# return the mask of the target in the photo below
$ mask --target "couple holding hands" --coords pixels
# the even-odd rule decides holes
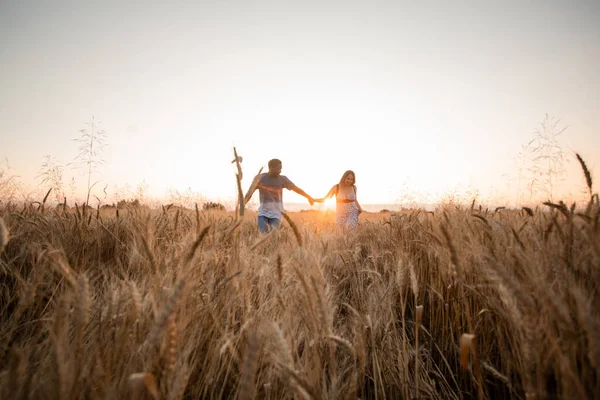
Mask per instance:
[[[286,176],[281,175],[282,163],[279,159],[271,159],[268,163],[268,172],[257,175],[254,179],[244,198],[245,204],[249,201],[256,190],[259,189],[260,203],[258,214],[258,225],[260,232],[267,232],[272,229],[279,229],[281,222],[283,208],[282,193],[284,188],[295,192],[308,199],[311,206],[316,202],[323,202],[327,199],[336,196],[336,221],[339,227],[344,229],[357,227],[359,215],[363,210],[357,200],[357,193],[355,183],[355,175],[353,171],[349,170],[344,173],[339,183],[332,187],[325,197],[317,199],[313,198],[293,183]]]

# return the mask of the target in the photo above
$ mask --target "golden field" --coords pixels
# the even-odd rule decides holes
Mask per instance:
[[[40,204],[0,208],[5,227],[0,234],[0,277],[1,286],[0,315],[0,396],[4,399],[193,399],[197,398],[328,399],[422,398],[427,399],[592,399],[600,396],[600,206],[592,203],[581,211],[557,205],[521,210],[489,210],[475,206],[444,205],[432,212],[413,210],[362,215],[360,228],[350,233],[337,232],[333,213],[291,212],[279,232],[259,236],[253,212],[239,219],[234,213],[164,207],[157,210],[143,208],[88,210],[61,208],[44,210]]]

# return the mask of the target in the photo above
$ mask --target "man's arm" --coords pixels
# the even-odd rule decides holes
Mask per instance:
[[[252,188],[252,186],[247,192],[244,197],[244,204],[247,204],[250,200],[253,194],[256,189],[256,187]]]
[[[258,187],[258,183],[260,179],[261,175],[262,174],[257,174],[254,178],[247,192],[244,197],[244,204],[247,204],[250,200],[253,194],[256,190]]]
[[[306,198],[307,198],[311,206],[314,204],[314,199],[300,188],[296,186],[295,186],[290,190],[292,190],[297,193]]]

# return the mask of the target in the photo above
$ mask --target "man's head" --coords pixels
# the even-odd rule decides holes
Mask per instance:
[[[282,162],[278,159],[272,159],[268,162],[268,166],[269,170],[268,174],[273,177],[276,177],[280,175],[282,170]]]

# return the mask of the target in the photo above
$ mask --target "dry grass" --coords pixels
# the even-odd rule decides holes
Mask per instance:
[[[139,208],[84,213],[66,208],[52,210],[30,205],[0,209],[1,253],[0,398],[141,398],[168,399],[193,398],[304,398],[324,399],[419,398],[440,399],[501,398],[595,398],[600,391],[600,209],[596,203],[582,212],[562,206],[490,212],[472,207],[445,206],[432,213],[417,211],[365,215],[360,228],[347,236],[338,234],[331,213],[289,213],[281,231],[260,236],[251,211],[241,220],[232,213],[192,211],[169,207],[155,211]]]

